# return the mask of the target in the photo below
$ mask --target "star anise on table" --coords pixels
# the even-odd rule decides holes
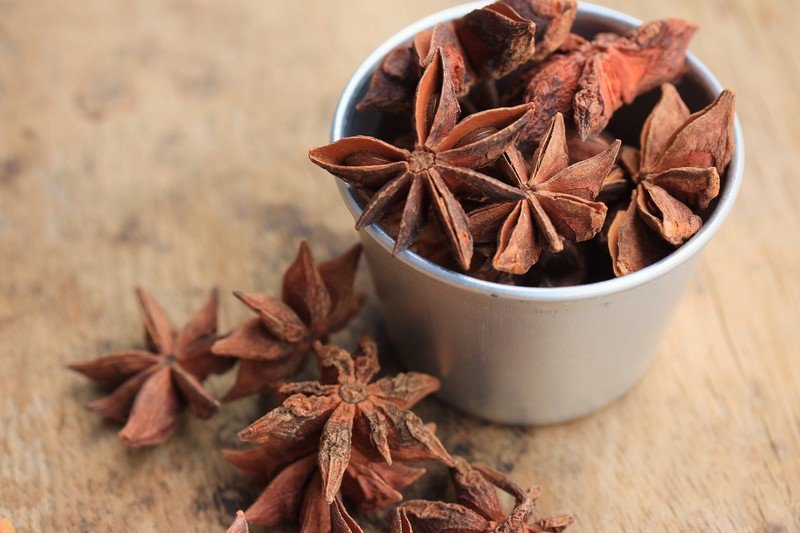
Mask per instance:
[[[509,147],[500,163],[513,182],[519,197],[479,208],[469,213],[469,227],[477,242],[497,242],[497,249],[491,265],[497,270],[517,274],[524,274],[536,263],[543,249],[553,252],[563,251],[565,239],[574,242],[592,239],[602,227],[606,213],[606,205],[593,201],[600,192],[604,180],[613,166],[620,145],[618,141],[596,156],[570,166],[563,115],[557,113],[534,156],[530,169],[518,149]]]
[[[526,138],[537,139],[546,132],[547,123],[556,112],[567,114],[574,109],[574,120],[580,136],[584,139],[600,133],[607,126],[612,114],[624,104],[630,104],[639,95],[656,88],[680,75],[684,68],[686,49],[696,30],[696,25],[680,19],[669,19],[643,24],[624,35],[600,33],[590,42],[575,36],[569,41],[570,45],[568,52],[554,54],[545,61],[531,69],[524,99],[535,104],[535,116],[524,133]]]
[[[234,521],[228,529],[226,533],[249,533],[249,527],[244,514],[240,509],[236,514],[236,517]]]
[[[283,404],[240,432],[239,439],[259,443],[281,439],[299,443],[308,440],[318,443],[316,463],[322,482],[322,493],[326,503],[333,503],[349,465],[354,447],[368,459],[392,464],[393,460],[412,461],[433,459],[449,465],[452,459],[434,434],[409,408],[439,387],[438,379],[412,371],[371,381],[379,369],[375,342],[365,338],[353,356],[341,348],[314,343],[320,365],[321,381],[287,383],[279,389],[279,393],[288,397]]]
[[[299,522],[303,531],[326,532],[331,530],[333,521],[331,504],[325,501],[322,492],[322,484],[316,458],[318,443],[308,440],[297,442],[274,439],[267,439],[267,444],[247,450],[222,450],[223,457],[246,474],[269,480],[268,484],[260,495],[246,511],[246,517],[251,523],[268,526],[291,522]],[[358,449],[353,449],[342,480],[342,489],[334,501],[339,501],[343,497],[356,504],[360,512],[368,512],[401,500],[403,496],[399,491],[413,482],[425,473],[424,469],[411,467],[398,463],[390,465],[370,461]],[[337,512],[343,517],[350,517],[343,505]]]
[[[456,489],[457,503],[414,500],[401,504],[392,524],[392,532],[437,533],[443,531],[455,531],[466,533],[514,532],[519,533],[557,533],[562,531],[574,521],[571,517],[564,515],[542,519],[529,523],[542,488],[538,487],[525,491],[494,469],[483,465],[472,465],[465,460],[457,457],[451,473]],[[504,513],[497,494],[497,488],[514,497],[515,505],[509,514]]]
[[[455,194],[460,194],[498,201],[523,198],[523,194],[517,189],[475,170],[493,163],[513,144],[518,134],[533,114],[528,104],[510,108],[501,108],[474,114],[458,123],[459,107],[449,74],[447,55],[437,48],[432,62],[421,78],[416,95],[414,120],[416,135],[416,145],[413,151],[397,148],[376,138],[365,136],[349,137],[310,151],[309,156],[314,163],[359,189],[371,191],[372,195],[356,224],[357,230],[381,219],[396,203],[405,202],[394,250],[395,254],[409,247],[423,226],[430,201],[450,248],[462,269],[469,269],[472,253],[472,238],[469,232],[466,214]]]
[[[210,349],[216,339],[218,298],[216,290],[212,291],[208,300],[180,331],[176,330],[168,316],[153,296],[141,287],[136,292],[143,315],[148,350],[130,350],[113,353],[95,360],[72,363],[68,366],[113,391],[107,396],[89,403],[86,407],[109,419],[126,425],[119,433],[120,439],[129,446],[155,445],[165,441],[175,430],[181,412],[186,406],[197,418],[208,419],[218,410],[219,403],[203,389],[201,383],[210,373],[221,373],[230,367],[232,361],[212,356]]]
[[[636,186],[627,209],[618,213],[609,228],[608,246],[613,262],[614,273],[619,276],[639,270],[660,260],[695,234],[702,227],[703,219],[696,213],[705,210],[720,191],[720,179],[731,159],[734,146],[733,136],[735,95],[731,90],[724,90],[713,103],[695,114],[691,114],[673,85],[665,84],[662,88],[662,96],[645,123],[640,140],[641,151],[637,171],[635,163],[630,163]]]
[[[353,292],[353,284],[361,252],[361,245],[356,245],[339,256],[317,265],[308,243],[305,239],[300,245],[297,257],[284,274],[281,300],[262,293],[234,292],[235,296],[259,316],[239,324],[228,336],[217,341],[211,349],[215,355],[239,358],[239,365],[236,383],[223,399],[229,401],[272,389],[281,381],[297,373],[304,363],[314,341],[319,340],[326,341],[329,335],[342,329],[359,311],[363,303],[363,295]]]
[[[430,64],[437,49],[442,48],[448,56],[456,97],[463,97],[476,85],[498,79],[530,61],[542,59],[554,51],[568,35],[577,10],[577,2],[573,0],[502,0],[471,12],[457,20],[438,24],[432,28],[419,32],[411,41],[399,45],[386,56],[373,74],[367,93],[358,105],[358,110],[404,111],[412,107],[414,89],[424,69]]]

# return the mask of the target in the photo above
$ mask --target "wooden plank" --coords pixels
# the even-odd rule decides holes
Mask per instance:
[[[452,4],[443,0],[317,2],[189,1],[136,2],[87,0],[81,2],[2,0],[0,6],[0,354],[0,518],[9,518],[20,531],[219,531],[257,494],[258,484],[241,478],[214,450],[235,444],[235,432],[270,406],[254,398],[229,405],[209,423],[188,419],[169,443],[153,450],[127,450],[116,440],[116,428],[81,409],[97,392],[63,368],[65,362],[140,343],[141,332],[131,288],[137,282],[151,288],[175,317],[186,317],[215,283],[223,289],[274,289],[300,238],[308,236],[322,255],[343,249],[355,239],[351,219],[339,199],[332,178],[307,162],[306,149],[326,142],[331,114],[345,80],[370,50],[390,34],[419,17]],[[606,4],[644,19],[679,15],[703,26],[691,48],[729,86],[737,89],[748,151],[746,180],[734,214],[710,246],[649,373],[629,395],[596,415],[565,425],[533,429],[501,427],[472,419],[430,400],[418,412],[437,423],[449,448],[509,471],[520,484],[544,484],[541,512],[570,512],[578,519],[572,531],[787,531],[800,530],[800,370],[797,331],[800,302],[800,184],[796,170],[800,145],[800,51],[800,5],[794,0],[725,0],[657,2],[641,0],[606,0]],[[374,300],[350,333],[335,339],[345,344],[378,328]],[[435,471],[408,494],[435,496],[446,484],[443,472]],[[222,327],[230,327],[248,313],[231,298],[223,300]],[[360,519],[370,531],[380,529],[384,515]],[[211,391],[222,394],[231,379],[210,379]],[[371,292],[365,271],[358,284]]]

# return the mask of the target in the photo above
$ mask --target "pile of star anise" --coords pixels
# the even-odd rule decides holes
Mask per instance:
[[[125,424],[118,436],[128,446],[157,445],[174,433],[184,409],[201,418],[210,418],[221,406],[201,385],[209,374],[225,372],[238,362],[237,381],[222,400],[230,401],[266,391],[277,395],[280,405],[238,433],[241,441],[256,443],[254,448],[221,451],[225,459],[244,473],[264,479],[265,489],[231,527],[231,531],[247,531],[249,523],[268,525],[299,523],[303,532],[360,532],[347,507],[354,505],[362,514],[403,500],[400,491],[427,472],[408,463],[435,462],[451,469],[458,503],[411,501],[403,503],[394,512],[391,531],[526,531],[559,532],[572,522],[572,517],[560,516],[529,523],[540,488],[524,491],[495,470],[452,456],[436,435],[434,425],[424,423],[410,408],[440,387],[438,379],[413,371],[375,379],[380,369],[375,342],[365,337],[353,354],[327,343],[329,335],[344,328],[359,311],[364,298],[352,289],[361,251],[357,246],[332,259],[317,265],[307,243],[302,241],[297,257],[285,273],[280,299],[261,293],[234,293],[256,316],[239,324],[227,335],[217,335],[217,291],[180,331],[151,294],[142,289],[136,289],[144,318],[146,350],[124,350],[90,361],[75,363],[70,367],[108,388],[111,393],[87,406],[110,420]],[[314,353],[318,378],[313,381],[291,381]],[[505,491],[516,500],[510,515],[503,512],[495,489]]]
[[[586,37],[571,32],[577,9],[576,0],[501,0],[448,23],[440,23],[394,49],[382,60],[358,109],[382,114],[381,138],[352,136],[310,151],[310,160],[351,185],[364,203],[357,230],[378,221],[395,239],[395,254],[409,248],[435,263],[488,281],[529,286],[566,286],[597,281],[639,270],[659,261],[696,234],[709,214],[733,151],[734,94],[726,90],[708,107],[692,114],[672,84],[684,74],[686,50],[697,27],[678,18],[646,23],[624,34],[604,33]],[[662,96],[645,121],[613,120],[615,113],[655,90]],[[612,127],[639,132],[638,147],[620,144]],[[649,95],[636,104],[653,101]]]

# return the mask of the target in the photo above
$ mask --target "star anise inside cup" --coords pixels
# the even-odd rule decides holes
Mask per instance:
[[[569,40],[569,49],[551,56],[543,63],[532,68],[524,99],[536,105],[535,117],[530,123],[525,134],[527,138],[537,139],[546,132],[548,122],[555,112],[568,113],[574,109],[575,124],[583,140],[599,133],[607,126],[612,114],[624,104],[630,104],[637,97],[680,75],[683,69],[687,47],[697,28],[694,24],[680,19],[666,19],[641,25],[625,34],[601,33],[590,42],[576,36]]]
[[[673,85],[665,84],[662,88],[662,97],[648,118],[641,134],[638,169],[631,169],[636,187],[627,208],[617,214],[608,231],[608,247],[612,258],[614,271],[617,276],[633,272],[656,262],[697,233],[704,223],[700,214],[720,192],[720,177],[727,168],[733,153],[734,106],[735,96],[731,90],[724,90],[713,103],[695,114],[691,114]]]
[[[573,0],[502,0],[472,11],[456,21],[440,23],[415,35],[413,39],[396,47],[385,56],[371,78],[368,91],[356,107],[360,110],[398,112],[410,109],[413,103],[414,89],[424,69],[431,64],[436,50],[441,48],[447,53],[455,92],[458,97],[465,97],[472,89],[487,85],[531,61],[540,61],[557,49],[568,35],[577,11],[577,2]]]
[[[600,154],[570,166],[563,116],[557,112],[534,157],[530,167],[516,148],[508,148],[501,161],[501,166],[513,181],[521,198],[493,204],[473,210],[469,216],[470,229],[478,242],[496,242],[497,250],[491,263],[496,270],[516,274],[524,274],[536,263],[543,249],[553,252],[562,252],[564,239],[574,242],[585,241],[595,236],[602,228],[606,213],[606,205],[594,201],[614,164],[620,145],[619,140]]]
[[[496,200],[510,200],[524,197],[515,188],[475,170],[491,164],[510,147],[531,116],[531,108],[528,104],[511,108],[501,108],[474,114],[458,123],[460,109],[453,86],[447,54],[440,48],[435,51],[433,61],[425,70],[417,88],[414,118],[416,144],[412,151],[398,148],[372,137],[360,136],[346,138],[308,152],[311,161],[359,189],[369,191],[371,196],[356,224],[359,229],[381,219],[394,204],[405,203],[394,249],[395,255],[412,245],[423,225],[430,205],[461,268],[469,269],[473,249],[466,214],[456,194]]]

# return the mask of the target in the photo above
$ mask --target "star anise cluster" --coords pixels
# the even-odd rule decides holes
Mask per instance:
[[[339,256],[317,265],[307,242],[302,240],[297,257],[284,274],[281,299],[262,293],[233,293],[258,316],[244,322],[223,337],[217,334],[218,291],[213,290],[207,302],[180,331],[176,329],[164,310],[150,293],[140,287],[136,289],[143,317],[147,350],[127,350],[113,353],[95,360],[72,363],[68,367],[83,374],[111,391],[109,395],[89,403],[87,407],[110,420],[125,424],[118,437],[129,446],[155,445],[164,442],[174,431],[185,407],[197,417],[207,419],[218,411],[219,403],[200,384],[211,374],[223,373],[240,361],[236,382],[224,399],[231,400],[274,389],[299,371],[315,343],[346,326],[359,310],[364,297],[352,290],[361,251],[360,246],[355,246]]]
[[[482,90],[488,85],[532,61],[540,61],[558,48],[567,37],[577,11],[577,0],[502,0],[476,10],[457,20],[440,24],[419,33],[410,41],[400,45],[387,54],[372,77],[369,89],[358,105],[359,110],[404,111],[411,110],[415,89],[424,70],[432,63],[437,50],[442,49],[447,56],[454,90],[457,97],[466,97],[472,89]]]
[[[365,338],[353,354],[332,345],[314,344],[319,372],[319,381],[289,382],[279,388],[279,392],[285,399],[281,405],[240,432],[241,441],[258,443],[259,447],[243,450],[223,450],[224,458],[249,475],[257,475],[267,480],[267,487],[245,513],[247,520],[255,524],[274,525],[286,522],[299,522],[303,531],[332,531],[334,522],[353,523],[341,500],[345,499],[356,504],[363,513],[403,499],[399,491],[424,474],[424,469],[407,466],[404,462],[434,460],[451,466],[454,461],[436,436],[432,427],[424,424],[410,409],[423,398],[438,389],[439,381],[428,375],[412,372],[374,379],[380,369],[375,342]]]
[[[379,223],[395,239],[394,254],[410,249],[435,263],[493,283],[549,287],[593,282],[629,273],[660,260],[699,230],[722,181],[732,152],[733,98],[724,93],[711,113],[701,112],[691,118],[701,127],[682,124],[691,114],[684,104],[666,110],[663,102],[642,127],[641,146],[622,146],[614,134],[616,113],[645,95],[672,81],[679,82],[685,69],[686,52],[697,26],[679,18],[645,23],[625,33],[572,34],[577,6],[572,0],[502,0],[426,30],[388,53],[372,75],[370,86],[357,109],[385,113],[380,137],[352,136],[309,151],[310,160],[350,185],[364,205],[356,229]],[[687,154],[694,149],[727,152],[727,158],[713,152],[713,164]],[[624,127],[627,136],[635,126],[627,112]],[[669,112],[674,123],[658,118]]]
[[[299,523],[301,532],[362,532],[345,505],[353,503],[362,514],[403,500],[400,491],[425,473],[425,469],[408,466],[407,462],[434,461],[450,468],[459,503],[411,501],[400,504],[390,527],[390,531],[488,531],[559,532],[572,522],[572,518],[564,516],[529,522],[540,488],[524,491],[489,467],[471,465],[464,459],[450,455],[436,436],[432,426],[424,424],[410,409],[426,396],[438,389],[439,381],[428,375],[412,372],[374,379],[380,369],[375,342],[365,338],[353,354],[334,346],[315,342],[319,376],[318,381],[288,382],[278,392],[285,398],[282,404],[240,432],[241,441],[257,443],[257,447],[241,450],[223,450],[223,457],[246,474],[264,479],[267,485],[237,522],[273,526],[285,523]],[[508,516],[503,511],[495,488],[507,491],[517,502]]]

